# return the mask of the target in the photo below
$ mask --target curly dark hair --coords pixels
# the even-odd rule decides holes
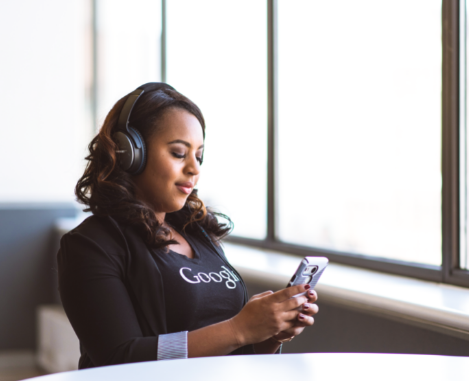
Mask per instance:
[[[133,181],[133,176],[122,169],[117,159],[116,152],[118,148],[113,136],[117,129],[117,124],[120,113],[129,94],[119,100],[109,112],[98,134],[94,137],[89,145],[89,155],[85,158],[88,162],[83,176],[79,179],[75,188],[75,193],[79,202],[88,206],[84,211],[91,211],[94,215],[105,216],[110,216],[119,222],[134,226],[142,235],[146,243],[155,248],[165,248],[169,245],[178,242],[169,238],[170,230],[159,223],[152,208],[144,202],[136,198],[136,187]],[[205,137],[205,121],[199,108],[186,97],[175,90],[164,87],[154,91],[145,91],[136,103],[131,114],[129,124],[140,132],[146,142],[158,129],[158,123],[165,112],[171,109],[184,109],[196,117],[200,123]],[[233,227],[231,220],[223,214],[214,212],[207,208],[197,195],[195,188],[188,197],[184,206],[181,210],[166,214],[165,221],[176,227],[189,231],[196,229],[197,222],[203,228],[216,244],[224,237],[230,233]],[[226,221],[222,224],[217,217],[221,217]]]

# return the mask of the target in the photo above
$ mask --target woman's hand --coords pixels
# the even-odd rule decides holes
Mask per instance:
[[[288,338],[292,338],[301,334],[306,326],[310,326],[314,324],[314,320],[313,316],[317,313],[319,309],[317,305],[313,303],[317,302],[317,293],[313,290],[309,290],[306,295],[308,300],[301,306],[301,310],[297,317],[296,321],[292,327],[283,331],[276,335],[272,336],[274,340],[283,340]]]
[[[251,298],[238,315],[230,319],[231,325],[239,345],[258,343],[284,332],[293,332],[296,328],[303,330],[305,326],[312,324],[311,317],[317,311],[317,307],[309,302],[315,298],[309,295],[292,298],[292,296],[299,294],[308,290],[310,285],[298,285],[275,292],[269,291],[256,295]],[[306,302],[307,307],[301,314],[306,317],[300,319],[300,305],[304,308]],[[302,325],[299,327],[294,327],[298,324]]]

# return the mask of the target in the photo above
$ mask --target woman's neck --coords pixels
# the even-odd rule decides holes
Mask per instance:
[[[155,216],[158,222],[163,225],[165,223],[165,219],[166,213],[164,212],[155,212]]]

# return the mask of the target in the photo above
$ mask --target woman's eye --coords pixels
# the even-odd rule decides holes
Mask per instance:
[[[185,157],[185,155],[183,154],[179,154],[175,152],[172,152],[172,155],[177,158],[181,159]]]
[[[180,159],[184,159],[186,156],[185,154],[181,154],[174,152],[170,153],[176,158]],[[199,163],[201,165],[203,160],[202,157],[196,157],[196,159]]]

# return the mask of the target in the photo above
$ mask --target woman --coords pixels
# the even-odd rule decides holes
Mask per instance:
[[[276,292],[268,291],[248,299],[245,286],[241,278],[228,262],[220,246],[220,240],[229,233],[231,225],[218,222],[216,214],[206,209],[194,189],[199,178],[203,155],[205,125],[202,113],[196,105],[167,84],[150,82],[118,101],[108,115],[99,133],[89,145],[88,165],[76,188],[77,198],[94,214],[62,238],[58,255],[59,273],[59,289],[65,311],[80,341],[81,355],[79,369],[98,366],[152,360],[234,354],[276,353],[282,343],[301,333],[305,327],[313,324],[313,315],[317,312],[316,293],[310,290],[303,296],[295,298],[290,297],[308,290],[308,286],[296,286]]]

